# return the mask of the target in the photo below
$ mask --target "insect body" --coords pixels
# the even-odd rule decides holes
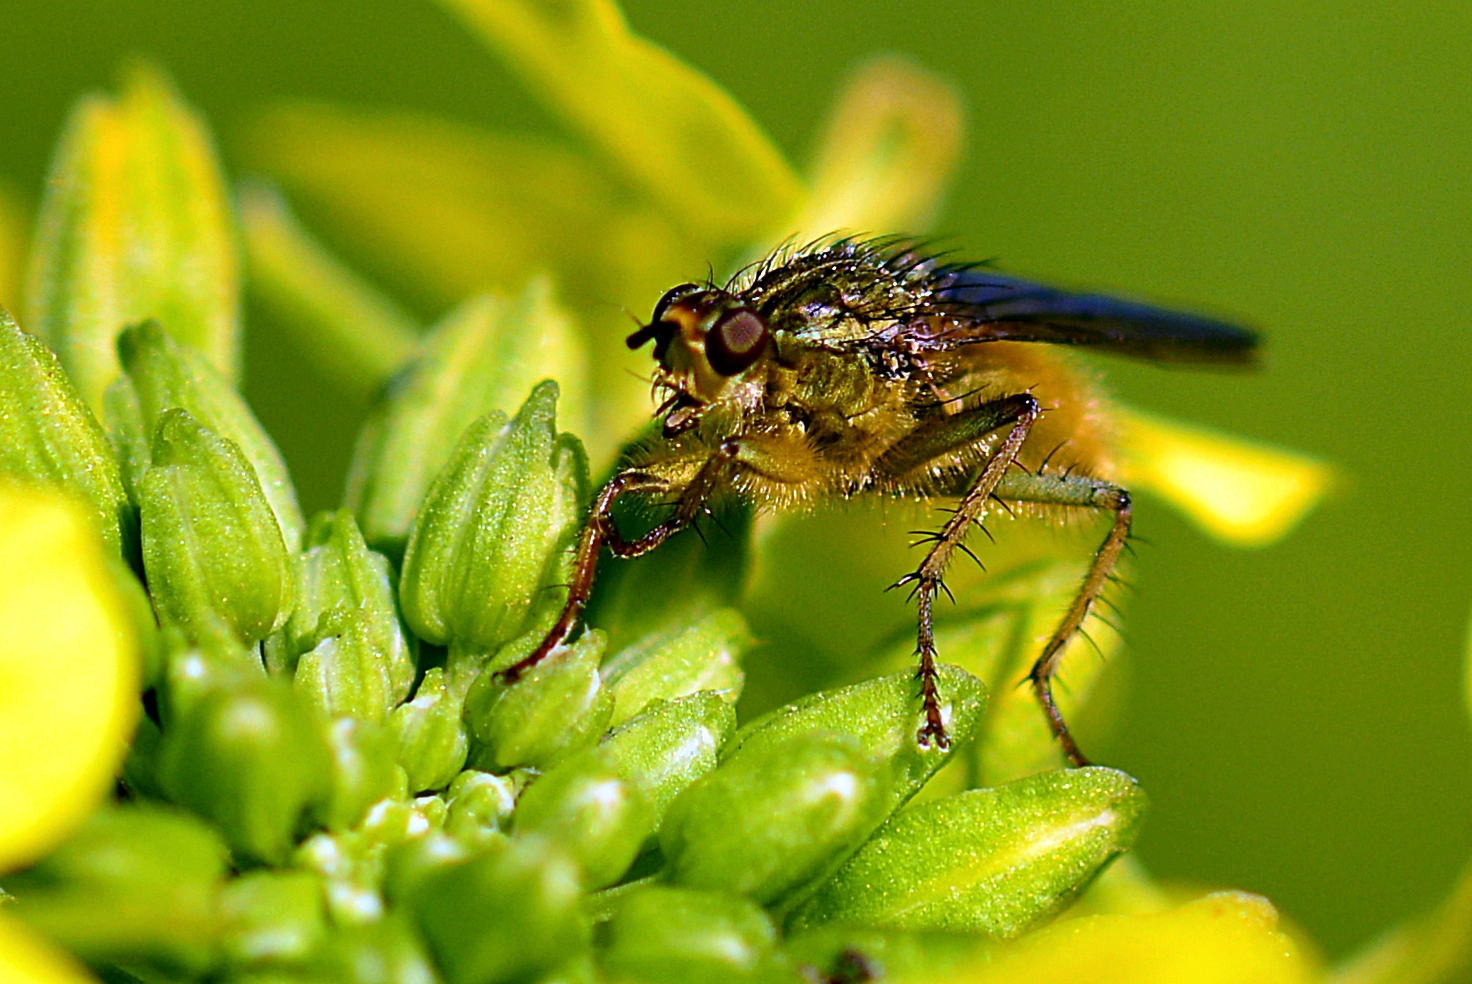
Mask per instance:
[[[628,338],[631,349],[654,342],[655,386],[664,394],[662,434],[635,447],[596,498],[578,547],[568,600],[555,626],[530,655],[504,672],[511,680],[543,658],[572,632],[590,592],[601,548],[625,558],[644,554],[696,520],[715,496],[734,491],[762,508],[781,509],[825,498],[871,495],[960,498],[917,568],[901,579],[918,603],[918,675],[925,718],[916,739],[948,745],[937,694],[932,607],[954,554],[993,502],[1067,506],[1113,513],[1113,522],[1074,600],[1037,659],[1029,676],[1053,732],[1074,764],[1085,764],[1050,693],[1052,676],[1065,647],[1102,591],[1130,532],[1130,497],[1110,479],[1108,427],[1086,377],[1034,342],[1087,345],[1163,362],[1249,362],[1257,337],[1234,325],[1105,296],[1064,292],[979,268],[942,263],[901,240],[840,240],[778,251],[722,285],[690,283],[672,289],[657,303],[650,322]],[[612,521],[612,504],[625,495],[652,495],[675,503],[669,517],[636,540],[624,540]],[[1046,470],[1049,453],[1067,445],[1073,466],[1068,473]]]

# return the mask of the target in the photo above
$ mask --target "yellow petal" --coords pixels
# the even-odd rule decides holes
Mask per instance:
[[[47,853],[93,810],[110,788],[136,719],[140,668],[135,629],[106,565],[103,541],[80,506],[56,493],[32,487],[0,484],[0,748],[5,750],[0,763],[0,872],[22,866]]]
[[[1276,930],[1277,913],[1266,899],[1237,891],[1212,894],[1164,914],[1136,916],[1090,916],[1063,921],[1029,936],[997,954],[992,965],[952,976],[956,984],[1218,984],[1303,984],[1315,978],[1314,969],[1289,938]]]
[[[886,56],[863,65],[840,94],[822,140],[814,173],[812,194],[795,225],[799,242],[841,230],[856,233],[915,233],[928,227],[958,160],[965,123],[957,92],[933,74],[905,60]],[[790,235],[792,228],[779,231],[779,235]]]
[[[41,938],[19,922],[0,915],[0,980],[8,984],[95,984],[95,980],[85,969],[66,954]]]
[[[226,378],[239,378],[239,265],[230,205],[207,128],[158,70],[140,66],[129,73],[121,97],[87,96],[76,105],[57,150],[40,214],[27,285],[27,327],[49,343],[94,411],[100,408],[102,392],[118,372],[115,338],[126,324],[152,317],[161,321],[176,340],[201,351]]]
[[[1283,537],[1312,510],[1330,488],[1335,474],[1327,464],[1308,456],[1198,427],[1178,423],[1122,407],[1118,414],[1122,451],[1121,476],[1127,488],[1149,491],[1164,498],[1209,533],[1230,544],[1243,547],[1265,546]]]
[[[726,92],[704,75],[651,42],[632,34],[613,0],[560,0],[556,3],[527,0],[444,0],[445,4],[484,36],[531,88],[670,213],[714,243],[740,244],[762,235],[793,212],[802,190],[798,177],[771,140]]]
[[[583,154],[565,143],[545,139],[483,132],[432,117],[398,112],[351,112],[323,106],[289,106],[271,111],[252,132],[255,162],[272,173],[304,209],[320,219],[324,233],[370,248],[382,261],[376,269],[392,286],[433,306],[448,306],[486,290],[518,295],[535,274],[547,270],[582,324],[590,354],[594,432],[581,434],[593,448],[595,470],[607,464],[613,452],[651,413],[648,351],[631,352],[622,341],[632,328],[626,310],[644,317],[665,289],[705,270],[707,255],[649,203],[632,202]]]
[[[242,230],[250,264],[252,288],[268,303],[319,368],[366,396],[372,395],[410,359],[418,343],[419,325],[406,313],[334,257],[299,224],[284,199],[268,186],[252,185],[242,192],[240,206]]]
[[[0,306],[14,312],[19,309],[23,268],[29,236],[29,215],[19,196],[8,183],[0,182]]]

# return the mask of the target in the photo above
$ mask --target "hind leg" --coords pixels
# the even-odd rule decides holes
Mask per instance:
[[[1073,765],[1084,766],[1089,762],[1079,749],[1054,700],[1052,692],[1052,680],[1067,644],[1080,629],[1107,584],[1127,541],[1131,522],[1131,500],[1128,491],[1110,483],[1081,477],[1037,475],[1015,472],[1006,476],[994,491],[998,499],[1112,511],[1115,517],[1110,529],[1099,547],[1077,594],[1030,671],[1029,678],[1052,731]]]

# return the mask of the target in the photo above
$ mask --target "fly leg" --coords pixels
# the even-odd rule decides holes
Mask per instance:
[[[633,470],[619,472],[601,489],[592,506],[588,521],[581,534],[574,562],[567,601],[552,628],[531,653],[498,673],[501,680],[511,683],[542,660],[570,634],[590,597],[601,549],[606,546],[618,557],[626,559],[640,556],[654,549],[694,521],[733,465],[739,450],[738,442],[728,439],[705,462],[693,480],[681,490],[673,514],[642,536],[632,541],[623,540],[612,519],[613,503],[623,495],[667,490],[668,484],[659,478]]]
[[[1073,765],[1083,766],[1088,764],[1073,738],[1053,698],[1051,682],[1067,644],[1086,620],[1093,605],[1104,589],[1127,541],[1131,522],[1131,500],[1127,490],[1106,482],[1080,477],[1038,475],[1014,472],[1005,476],[993,492],[999,499],[1113,511],[1114,520],[1108,533],[1096,552],[1092,563],[1076,596],[1030,671],[1029,678],[1052,731]]]
[[[990,498],[1013,464],[1042,409],[1030,394],[1020,394],[993,401],[951,416],[932,418],[891,447],[875,465],[880,475],[900,477],[938,459],[977,444],[990,433],[1010,424],[1010,431],[993,452],[947,522],[935,536],[933,544],[916,571],[901,579],[897,584],[915,583],[912,594],[918,605],[917,658],[922,701],[926,720],[917,733],[917,741],[927,748],[933,739],[941,749],[950,746],[940,711],[932,615],[933,602],[938,592],[945,589],[943,578],[953,553],[961,544],[972,523],[982,521]]]

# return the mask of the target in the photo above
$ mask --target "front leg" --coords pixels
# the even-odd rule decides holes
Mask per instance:
[[[932,615],[934,597],[944,587],[943,577],[955,549],[960,545],[971,524],[982,519],[989,499],[1014,462],[1042,410],[1031,394],[1021,394],[994,401],[926,424],[896,444],[877,462],[881,475],[898,478],[934,460],[974,445],[994,431],[1009,424],[1012,428],[985,465],[940,532],[917,570],[897,583],[913,583],[918,606],[917,654],[919,661],[918,675],[926,721],[916,735],[920,745],[928,747],[932,738],[941,749],[950,746],[940,712]]]
[[[600,551],[606,545],[619,558],[637,557],[654,549],[695,520],[714,492],[728,477],[740,450],[738,441],[725,440],[705,462],[695,477],[681,491],[672,515],[635,541],[624,541],[612,520],[613,503],[626,494],[668,490],[665,481],[633,469],[618,473],[598,493],[579,541],[567,600],[553,627],[529,655],[499,672],[499,678],[508,683],[515,682],[521,674],[535,666],[568,637],[591,596]]]

